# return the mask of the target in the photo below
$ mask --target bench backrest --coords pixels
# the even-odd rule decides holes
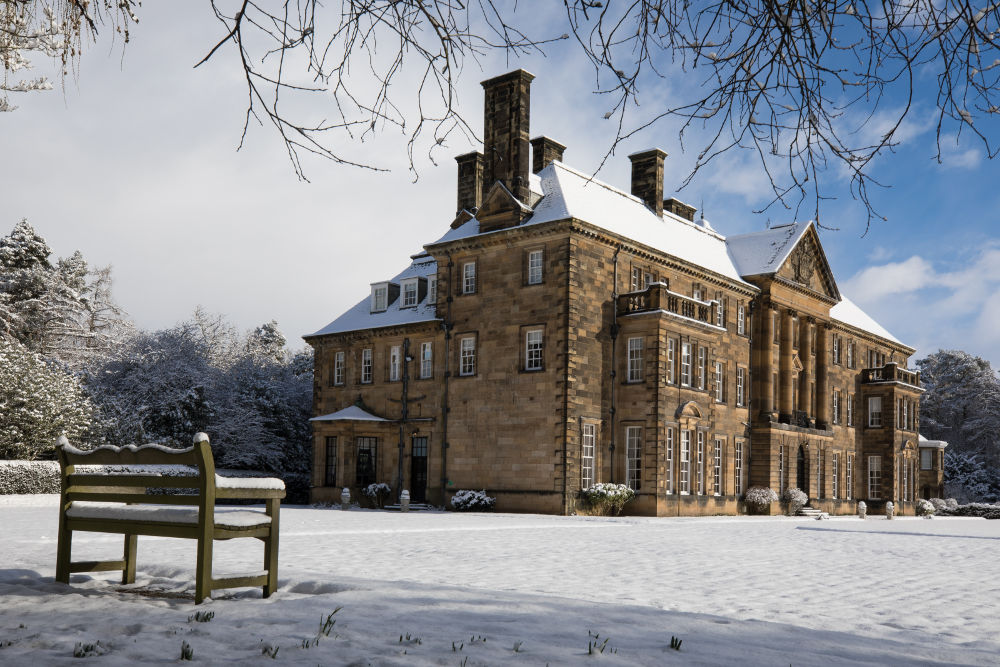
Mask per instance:
[[[63,509],[70,503],[77,500],[108,502],[155,502],[161,504],[197,505],[209,511],[213,508],[215,497],[215,471],[214,460],[208,438],[204,433],[195,435],[193,447],[177,450],[155,445],[115,447],[105,446],[86,451],[72,447],[64,436],[59,439],[56,449],[60,466]],[[186,475],[170,475],[152,470],[129,472],[101,470],[77,470],[77,466],[165,466],[170,465],[191,466],[192,472]],[[150,489],[185,489],[186,493],[174,494],[152,491]]]

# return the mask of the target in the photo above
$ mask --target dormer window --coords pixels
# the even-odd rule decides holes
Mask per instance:
[[[384,284],[372,286],[372,304],[371,308],[372,312],[379,312],[387,310],[388,292],[388,285]]]
[[[371,306],[371,313],[385,312],[388,308],[399,296],[400,289],[399,284],[391,282],[372,283]]]
[[[418,284],[417,279],[410,279],[402,282],[401,286],[402,290],[402,302],[401,307],[405,308],[417,306],[418,300]]]

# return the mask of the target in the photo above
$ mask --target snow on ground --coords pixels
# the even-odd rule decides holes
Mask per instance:
[[[276,651],[279,663],[336,665],[663,665],[1000,664],[996,600],[1000,598],[1000,579],[996,575],[1000,521],[948,518],[895,520],[838,518],[827,521],[778,517],[672,519],[562,517],[500,514],[410,513],[283,507],[281,523],[280,591],[265,601],[257,588],[216,592],[217,599],[196,607],[193,603],[194,542],[140,536],[136,586],[120,587],[114,573],[74,574],[70,586],[54,583],[58,496],[0,496],[0,664],[80,664],[72,657],[75,645],[100,643],[92,662],[109,665],[179,662],[182,642],[191,645],[194,662],[273,664],[263,650]],[[263,548],[253,539],[216,543],[216,575],[258,571]],[[73,558],[107,558],[120,553],[121,537],[76,533]],[[328,637],[318,632],[321,621],[337,608]],[[210,610],[215,616],[206,623],[188,617]],[[587,655],[595,634],[605,651]],[[669,648],[672,635],[683,641],[679,652]]]

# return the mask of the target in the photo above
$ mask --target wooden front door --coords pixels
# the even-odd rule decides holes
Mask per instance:
[[[411,503],[426,503],[427,470],[428,440],[427,436],[415,436],[412,438],[411,461],[410,490]]]

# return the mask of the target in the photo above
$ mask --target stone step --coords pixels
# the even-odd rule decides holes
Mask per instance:
[[[820,510],[809,507],[803,507],[798,510],[797,515],[801,516],[816,517],[824,513]]]

